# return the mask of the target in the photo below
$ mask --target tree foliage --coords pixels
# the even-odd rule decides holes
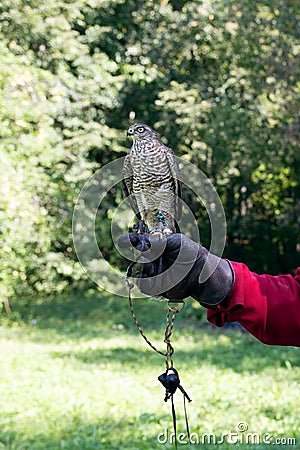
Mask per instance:
[[[74,255],[71,232],[71,220],[74,203],[86,179],[99,167],[124,154],[129,145],[124,141],[124,132],[128,126],[130,114],[154,127],[178,155],[196,164],[213,182],[224,204],[228,227],[227,257],[248,263],[253,270],[275,273],[293,271],[299,260],[300,195],[299,106],[300,102],[299,27],[300,6],[296,0],[265,0],[261,2],[246,1],[239,4],[230,0],[183,1],[83,0],[70,1],[3,0],[0,7],[1,28],[0,66],[1,198],[0,202],[1,280],[1,297],[58,291],[86,279]],[[109,229],[108,211],[121,200],[112,194],[104,206],[97,234],[107,234]],[[200,223],[204,244],[208,243],[208,226],[197,201],[187,192],[186,197]],[[113,246],[107,242],[105,251],[108,258]],[[121,264],[114,255],[114,264]]]

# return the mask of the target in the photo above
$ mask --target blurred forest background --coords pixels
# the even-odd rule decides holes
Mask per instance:
[[[146,0],[2,0],[0,7],[0,133],[1,176],[0,191],[1,298],[26,298],[62,292],[71,286],[79,288],[89,283],[78,262],[73,247],[71,229],[73,207],[84,183],[96,170],[110,161],[125,155],[131,145],[124,137],[134,111],[136,120],[147,123],[158,131],[177,154],[196,164],[210,179],[220,195],[227,216],[228,238],[225,254],[230,259],[246,262],[254,271],[274,273],[293,272],[299,263],[300,191],[299,107],[300,103],[300,6],[298,0],[269,0],[259,1],[205,0],[201,1],[167,0],[154,2]],[[112,195],[101,212],[103,220],[99,220],[98,236],[108,236],[110,226],[107,211],[121,200],[121,195]],[[197,202],[191,197],[186,199],[197,216]],[[113,244],[106,240],[107,255]]]

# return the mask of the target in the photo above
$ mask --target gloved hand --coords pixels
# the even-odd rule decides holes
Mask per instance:
[[[183,299],[190,296],[199,301],[201,305],[210,308],[214,308],[229,295],[234,283],[234,272],[230,262],[220,258],[210,253],[203,247],[182,234],[173,234],[160,236],[134,232],[119,236],[118,244],[119,248],[133,248],[139,251],[139,262],[141,262],[141,269],[136,273],[137,283],[140,290],[147,295],[156,296],[160,295],[168,299]]]

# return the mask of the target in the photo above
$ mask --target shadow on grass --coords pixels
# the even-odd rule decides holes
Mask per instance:
[[[143,420],[139,422],[139,418],[133,418],[132,421],[122,418],[117,422],[109,418],[100,419],[98,423],[84,423],[80,417],[74,416],[71,424],[64,429],[58,427],[47,433],[37,432],[34,436],[11,430],[1,433],[0,442],[0,449],[13,450],[29,449],[32,450],[96,450],[100,449],[111,450],[127,449],[125,450],[148,449],[162,449],[162,445],[157,442],[156,435],[153,434],[153,424],[148,423],[144,432],[143,427]]]
[[[256,374],[264,370],[269,367],[273,369],[277,367],[288,369],[288,367],[300,367],[298,349],[268,348],[262,349],[262,344],[257,343],[253,343],[246,337],[240,336],[237,338],[234,333],[230,335],[232,342],[230,346],[219,343],[212,348],[201,348],[201,335],[204,336],[203,332],[199,331],[199,347],[186,350],[182,349],[182,345],[175,345],[175,356],[176,364],[182,368],[187,367],[190,369],[199,369],[203,363],[217,367],[219,369],[225,369],[232,370],[237,373],[252,373]],[[78,360],[80,363],[107,366],[113,364],[114,367],[119,366],[124,370],[125,365],[129,367],[136,366],[136,370],[144,367],[148,365],[155,365],[161,363],[161,357],[157,358],[157,355],[149,349],[145,343],[145,350],[138,350],[122,346],[109,349],[89,349],[84,351],[56,352],[52,356],[60,358],[70,358]],[[211,340],[214,333],[209,333]]]
[[[22,312],[25,322],[36,321],[34,327],[29,331],[25,329],[23,333],[28,335],[31,340],[41,342],[50,338],[54,341],[61,342],[67,339],[74,340],[74,352],[55,352],[54,356],[60,358],[74,358],[85,364],[108,364],[112,362],[132,365],[152,364],[157,356],[144,342],[145,350],[135,349],[122,345],[107,349],[96,348],[76,351],[76,342],[100,337],[106,339],[115,338],[126,341],[127,336],[141,339],[134,324],[125,298],[98,295],[89,298],[79,297],[57,298]],[[182,365],[198,368],[204,362],[222,369],[231,369],[238,373],[244,372],[255,373],[262,371],[267,367],[282,367],[287,368],[300,366],[299,350],[292,347],[265,346],[248,334],[243,332],[239,329],[219,329],[209,324],[203,319],[199,321],[194,315],[189,303],[176,320],[176,328],[174,338],[176,361]],[[166,304],[147,299],[135,301],[136,311],[147,335],[155,336],[154,343],[158,343],[160,348],[164,350],[163,337],[165,322]],[[180,343],[175,342],[180,338]]]
[[[62,335],[67,334],[69,338],[78,339],[78,335],[90,337],[90,332],[95,325],[99,328],[116,324],[120,324],[127,328],[134,328],[128,304],[128,299],[121,297],[114,297],[107,295],[95,295],[92,297],[79,296],[78,294],[65,297],[57,297],[47,301],[43,300],[40,304],[31,304],[30,307],[24,307],[14,304],[13,308],[15,315],[12,316],[12,320],[20,319],[29,325],[33,320],[36,324],[36,328],[41,329],[53,330]],[[160,329],[164,322],[164,317],[166,310],[166,305],[162,302],[153,301],[146,299],[138,299],[134,301],[135,307],[142,319],[143,324],[155,330]],[[80,322],[80,330],[77,328]]]
[[[8,450],[57,450],[61,449],[68,450],[138,450],[174,449],[174,437],[170,436],[172,429],[165,431],[166,417],[158,417],[151,414],[142,414],[141,416],[130,419],[123,417],[118,421],[108,418],[100,419],[98,423],[86,423],[78,416],[72,416],[72,423],[64,428],[60,426],[49,432],[36,431],[33,436],[14,430],[4,431],[0,438],[0,448]],[[197,432],[192,432],[192,444],[188,446],[186,433],[178,433],[179,444],[178,448],[190,449],[199,448],[206,450],[222,447],[223,450],[231,450],[233,444],[228,441],[228,435],[224,429],[224,434],[213,434],[204,429]],[[273,442],[263,443],[262,436],[248,438],[247,443],[243,442],[234,444],[235,449],[242,450],[249,446],[253,450],[267,450]],[[276,448],[283,449],[287,446],[277,444]],[[239,433],[238,438],[246,438]],[[237,438],[236,433],[233,438]]]

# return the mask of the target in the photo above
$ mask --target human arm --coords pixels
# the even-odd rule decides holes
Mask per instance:
[[[137,275],[140,289],[151,296],[160,294],[168,298],[183,298],[191,296],[199,301],[203,306],[207,307],[207,319],[216,326],[222,326],[227,322],[238,322],[259,340],[267,344],[276,345],[289,345],[300,346],[300,267],[295,278],[290,275],[273,276],[269,275],[259,275],[250,271],[246,265],[221,259],[213,256],[209,258],[213,267],[215,257],[218,263],[208,279],[203,283],[199,277],[210,254],[205,248],[195,243],[183,235],[171,235],[166,238],[165,247],[160,257],[155,258],[156,246],[160,247],[161,243],[154,241],[149,256],[152,261],[148,261]],[[121,246],[131,245],[137,249],[142,237],[134,233],[130,235],[123,235],[120,240]],[[180,249],[184,250],[178,264],[174,265]],[[150,249],[149,239],[146,243],[146,250]],[[158,273],[162,276],[156,280]]]
[[[296,276],[288,275],[281,275],[277,276],[267,275],[259,275],[253,272],[244,264],[236,262],[231,262],[235,275],[235,282],[232,290],[228,296],[217,306],[215,310],[207,309],[207,319],[215,325],[221,327],[227,322],[238,322],[248,331],[263,343],[271,345],[279,345],[300,346],[300,268],[298,268]]]

